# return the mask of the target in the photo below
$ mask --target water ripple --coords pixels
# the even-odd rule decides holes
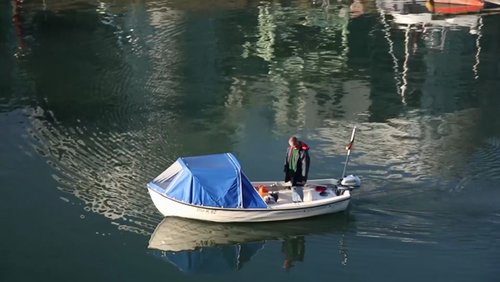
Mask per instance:
[[[347,4],[340,3],[327,7],[307,7],[270,2],[246,3],[216,1],[214,10],[204,2],[180,1],[150,1],[141,5],[109,3],[91,4],[55,4],[47,11],[27,12],[34,44],[19,63],[12,89],[24,84],[19,98],[0,97],[0,111],[8,111],[20,104],[25,106],[31,125],[28,131],[35,149],[55,170],[53,176],[62,192],[71,194],[84,203],[84,211],[98,213],[108,218],[120,229],[145,234],[151,231],[160,219],[148,197],[144,184],[182,154],[232,147],[236,143],[269,133],[269,145],[285,133],[301,131],[314,143],[316,175],[330,177],[332,164],[343,164],[344,146],[354,124],[359,128],[349,170],[363,177],[363,190],[356,197],[352,211],[358,219],[355,228],[358,236],[396,240],[404,242],[433,244],[443,234],[457,229],[432,225],[437,222],[452,226],[463,223],[449,212],[458,211],[466,218],[483,223],[498,222],[498,209],[495,205],[496,185],[500,180],[498,138],[494,136],[487,140],[477,132],[481,111],[476,104],[458,96],[472,84],[466,80],[456,83],[454,68],[446,68],[440,76],[427,77],[424,73],[434,71],[428,60],[436,59],[440,52],[429,51],[425,59],[418,49],[412,58],[396,59],[406,49],[409,32],[391,31],[388,23],[382,24],[387,30],[374,32],[350,26]],[[417,91],[428,86],[426,95],[397,93],[403,80]],[[451,84],[461,90],[447,97],[444,87]],[[356,43],[372,40],[366,49],[356,49]],[[249,147],[260,152],[274,152],[275,148]],[[447,49],[459,54],[460,43]],[[468,62],[464,60],[456,65],[461,71]],[[435,89],[421,81],[426,79],[430,84],[443,85]],[[369,24],[375,23],[374,18],[365,18]],[[432,221],[437,214],[444,220]],[[459,35],[454,42],[464,42]],[[483,49],[483,56],[493,56]],[[217,145],[206,145],[205,139]],[[411,69],[412,63],[422,68]],[[63,201],[73,201],[65,195]],[[329,234],[314,234],[320,238]],[[479,196],[469,199],[470,194]]]
[[[178,54],[177,40],[171,39],[184,31],[182,15],[165,8],[145,7],[136,10],[138,21],[150,21],[150,25],[127,22],[129,10],[126,6],[102,3],[95,7],[91,5],[74,9],[64,6],[52,7],[47,11],[35,11],[31,23],[37,27],[31,34],[40,44],[33,46],[29,58],[23,66],[27,73],[39,74],[31,79],[44,97],[36,102],[39,106],[26,110],[32,126],[29,131],[35,149],[55,170],[53,177],[59,184],[58,190],[72,194],[84,203],[85,211],[102,214],[123,229],[146,234],[152,230],[159,218],[149,199],[144,184],[178,156],[169,146],[174,113],[167,111],[176,105],[171,98],[176,88],[176,68],[172,67],[183,58]],[[67,54],[69,49],[77,50],[64,63],[54,59],[54,54]],[[53,76],[68,77],[64,84],[48,84]],[[38,72],[35,62],[52,66],[51,72]],[[54,31],[68,40],[63,42],[51,39]],[[75,33],[73,28],[83,24],[84,28]],[[153,94],[148,97],[143,96],[144,91]],[[81,73],[87,76],[69,75],[74,73]],[[74,44],[72,49],[67,44]]]
[[[404,180],[406,183],[428,181],[436,177],[448,177],[451,181],[468,162],[466,152],[471,152],[476,145],[477,136],[474,131],[475,123],[478,119],[478,112],[474,109],[437,116],[427,115],[423,113],[415,117],[393,118],[384,123],[364,122],[358,124],[357,139],[352,158],[352,165],[363,164],[362,170],[364,175],[372,180]],[[328,122],[329,128],[319,128],[313,137],[320,142],[317,149],[325,156],[344,155],[343,147],[338,145],[332,147],[332,144],[343,144],[348,140],[350,131],[353,125],[336,121]],[[447,166],[440,165],[443,163],[451,164]]]
[[[491,137],[478,145],[476,151],[469,160],[468,165],[464,170],[465,175],[454,188],[453,191],[458,192],[464,192],[472,189],[476,191],[478,190],[486,192],[497,188],[494,188],[496,183],[500,182],[500,160],[498,157],[500,154],[500,139]]]
[[[147,234],[153,230],[160,217],[153,206],[145,188],[145,183],[175,158],[169,151],[161,155],[155,155],[150,147],[145,144],[142,138],[155,139],[156,133],[145,130],[137,130],[133,132],[101,131],[97,128],[90,129],[77,126],[73,127],[60,127],[44,120],[33,117],[31,121],[34,129],[31,133],[33,138],[40,141],[33,144],[36,150],[42,155],[46,156],[49,164],[59,172],[52,177],[61,185],[57,189],[73,195],[84,202],[87,211],[98,213],[103,215],[119,225],[121,229]],[[37,114],[31,113],[32,117],[42,114],[40,108]]]

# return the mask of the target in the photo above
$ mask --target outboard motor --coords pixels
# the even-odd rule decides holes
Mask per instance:
[[[361,181],[359,177],[354,175],[348,175],[338,181],[337,188],[338,194],[341,195],[347,190],[351,191],[360,187],[361,185]]]

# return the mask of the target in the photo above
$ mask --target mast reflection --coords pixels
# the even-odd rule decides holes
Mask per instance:
[[[474,62],[471,66],[474,79],[478,79],[479,57],[481,49],[480,42],[482,25],[482,16],[478,12],[483,10],[482,1],[470,1],[466,3],[454,1],[443,2],[439,1],[382,1],[377,1],[377,5],[384,28],[385,37],[389,44],[389,51],[394,63],[395,78],[399,95],[403,104],[406,104],[411,79],[409,77],[411,66],[412,57],[416,55],[420,46],[424,45],[427,50],[447,51],[446,54],[441,53],[440,57],[449,57],[447,61],[456,62],[464,62],[462,49],[447,47],[457,44],[461,40],[474,42],[475,47]],[[403,48],[403,58],[399,58],[395,53],[395,34],[394,30],[400,30],[404,32]],[[438,67],[435,61],[430,59],[434,54],[423,55],[428,68]],[[390,31],[391,27],[395,29]]]

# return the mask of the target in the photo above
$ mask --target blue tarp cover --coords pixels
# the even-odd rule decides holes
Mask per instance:
[[[151,182],[164,189],[164,193],[167,197],[190,204],[202,206],[226,208],[267,208],[267,206],[248,179],[241,170],[241,166],[235,156],[230,153],[219,154],[178,158],[176,162],[168,169],[163,174],[168,176],[162,178],[161,175]]]

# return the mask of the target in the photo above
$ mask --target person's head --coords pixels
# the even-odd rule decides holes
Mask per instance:
[[[299,144],[299,139],[298,141],[297,137],[293,136],[289,138],[288,142],[291,147],[297,147]]]

